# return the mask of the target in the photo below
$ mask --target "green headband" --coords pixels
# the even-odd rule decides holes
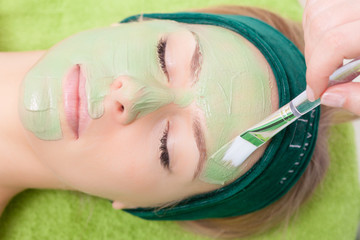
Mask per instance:
[[[214,191],[188,198],[173,206],[161,209],[151,208],[126,209],[125,211],[142,218],[154,220],[191,220],[211,218],[221,218],[247,214],[266,207],[287,193],[298,180],[306,168],[311,158],[315,146],[320,115],[320,108],[317,108],[301,118],[274,137],[260,160],[248,171],[232,183]],[[304,58],[294,44],[278,31],[265,23],[253,18],[236,15],[218,15],[198,13],[175,13],[173,14],[144,14],[143,17],[153,19],[164,19],[193,24],[205,24],[223,27],[240,34],[256,46],[266,58],[272,69],[277,81],[279,96],[279,103],[282,107],[306,88],[305,73],[306,68]],[[122,23],[138,21],[140,15],[127,18]]]

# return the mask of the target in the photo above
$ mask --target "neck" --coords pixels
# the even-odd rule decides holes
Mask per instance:
[[[41,57],[46,51],[37,51],[33,52],[5,53],[0,53],[0,86],[0,101],[2,106],[0,112],[0,192],[8,192],[8,194],[4,193],[3,196],[11,196],[28,188],[53,189],[67,189],[67,187],[62,183],[44,166],[38,161],[36,156],[32,150],[27,139],[25,130],[20,121],[18,114],[18,110],[19,88],[22,80],[28,71]],[[0,198],[0,209],[1,207],[1,196]]]

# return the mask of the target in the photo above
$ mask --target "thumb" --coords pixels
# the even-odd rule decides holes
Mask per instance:
[[[340,107],[352,112],[357,115],[360,115],[360,83],[358,82],[349,82],[351,83],[342,84],[330,87],[330,88],[326,90],[324,94],[321,97],[321,104],[322,104],[333,107]]]

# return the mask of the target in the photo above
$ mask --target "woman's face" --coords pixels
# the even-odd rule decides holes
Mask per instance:
[[[32,68],[23,81],[20,97],[19,113],[23,124],[28,131],[30,143],[38,158],[62,181],[73,188],[90,194],[122,202],[125,207],[155,206],[218,188],[218,183],[222,184],[231,180],[222,173],[218,182],[219,174],[208,168],[208,157],[238,134],[270,113],[276,104],[276,88],[273,75],[264,58],[257,49],[242,37],[228,30],[213,26],[180,24],[176,22],[154,20],[122,24],[118,26],[82,32],[67,39],[56,45]],[[248,170],[250,163],[245,164],[242,168]]]

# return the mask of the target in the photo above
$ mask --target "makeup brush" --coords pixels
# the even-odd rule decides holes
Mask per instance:
[[[307,98],[306,90],[291,101],[266,118],[262,121],[241,134],[225,145],[212,155],[213,157],[219,154],[224,153],[222,160],[226,165],[230,165],[235,167],[239,166],[257,149],[282,130],[288,126],[300,117],[320,105],[320,99],[315,100],[314,102],[310,102]],[[337,69],[330,77],[328,86],[349,82],[353,80],[360,75],[360,57],[359,57]]]

